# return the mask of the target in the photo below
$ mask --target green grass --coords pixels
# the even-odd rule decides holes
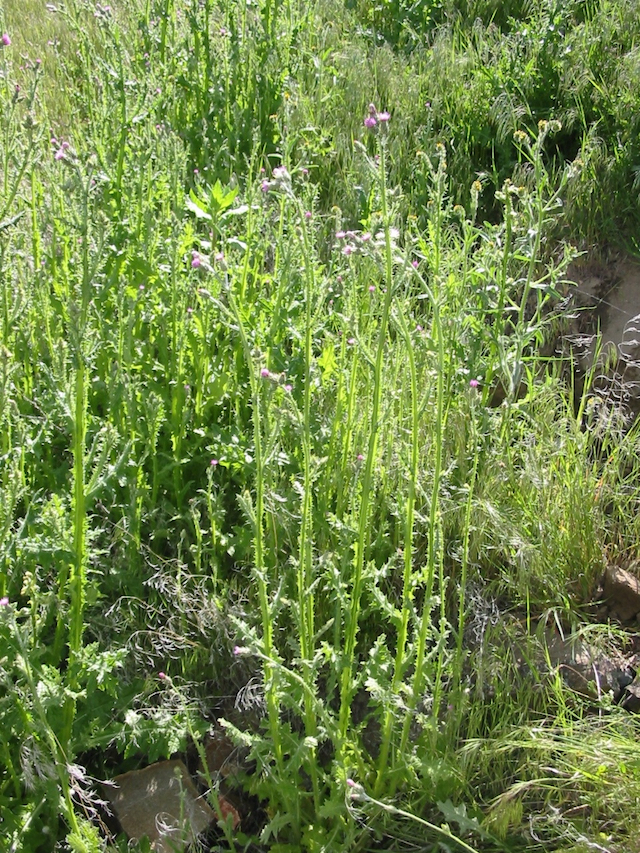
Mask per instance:
[[[0,351],[0,831],[9,851],[125,849],[92,821],[98,779],[202,746],[217,719],[241,751],[246,772],[235,790],[247,815],[259,801],[263,817],[220,836],[211,849],[297,851],[398,849],[419,839],[423,849],[534,850],[541,836],[549,849],[580,851],[593,844],[622,853],[637,820],[636,722],[604,696],[597,711],[548,672],[537,628],[545,618],[575,628],[594,595],[607,558],[635,557],[638,520],[638,432],[588,378],[579,386],[570,360],[552,356],[571,301],[566,271],[578,245],[633,240],[637,225],[635,41],[640,23],[630,2],[384,4],[211,2],[153,0],[115,5],[115,17],[79,1],[51,13],[7,2],[1,27],[13,41],[1,50]],[[226,697],[253,693],[252,712],[238,715]],[[514,660],[513,647],[526,648],[528,672]]]

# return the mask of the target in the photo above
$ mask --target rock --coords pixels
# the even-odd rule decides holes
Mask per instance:
[[[178,759],[154,764],[143,769],[127,773],[114,778],[115,792],[110,795],[111,806],[123,830],[130,839],[138,840],[145,836],[150,839],[152,848],[157,853],[176,853],[183,850],[216,820],[216,814],[199,794],[183,762]]]
[[[636,678],[631,684],[627,686],[621,704],[625,709],[631,712],[636,713],[640,712],[640,679]]]
[[[620,567],[610,565],[605,569],[604,586],[604,596],[608,603],[611,615],[623,622],[628,622],[634,619],[640,612],[640,580],[634,575]]]
[[[547,630],[545,638],[550,664],[557,669],[566,685],[576,692],[589,698],[597,699],[606,694],[611,694],[616,702],[620,698],[625,688],[633,679],[633,673],[627,660],[620,655],[606,652],[593,646],[580,636],[563,637],[553,630]]]

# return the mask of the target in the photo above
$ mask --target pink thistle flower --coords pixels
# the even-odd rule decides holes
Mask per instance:
[[[261,190],[263,193],[267,193],[269,191],[270,187],[270,182],[266,179],[262,181],[261,186]]]
[[[336,239],[340,240],[345,238],[346,236],[346,232],[342,230],[340,230],[336,232]]]
[[[358,462],[359,462],[363,461],[365,457],[363,457],[365,456],[361,453],[356,456]]]
[[[270,371],[266,368],[262,368],[260,372],[261,377],[264,378],[269,378],[271,374],[270,375]]]
[[[9,598],[7,596],[3,596],[5,597],[0,598],[0,607],[4,607],[8,606],[9,602]]]
[[[55,152],[54,159],[57,161],[63,160],[65,157],[65,149],[61,147]]]
[[[419,265],[419,264],[418,260],[414,259],[412,262],[412,267],[415,269],[417,269]]]
[[[197,251],[193,250],[192,255],[191,267],[195,269],[199,268],[201,265],[201,257]]]
[[[364,125],[365,127],[370,129],[376,126],[377,122],[375,118],[372,116],[368,116],[364,121]]]
[[[390,117],[390,116],[389,112],[385,111],[384,111],[377,114],[377,118],[379,122],[385,123],[389,121]]]
[[[312,218],[312,214],[310,211],[306,211],[304,214],[304,216],[306,220],[310,220]]]
[[[161,670],[158,674],[158,676],[159,680],[163,681],[167,679],[166,673],[162,671]]]
[[[342,254],[343,254],[348,257],[349,256],[353,253],[354,249],[351,245],[346,245],[342,250]]]
[[[215,468],[219,464],[219,460],[217,459],[211,459],[210,463],[211,467]]]
[[[292,385],[290,384],[285,384],[284,387],[285,391],[290,392],[292,391]]]
[[[4,33],[1,38],[2,46],[6,47],[10,46],[12,42],[10,37],[8,33]]]
[[[369,293],[374,293],[376,289],[374,284],[370,285],[368,289],[369,291]]]
[[[469,387],[474,389],[478,387],[479,383],[477,379],[474,378],[469,381]]]

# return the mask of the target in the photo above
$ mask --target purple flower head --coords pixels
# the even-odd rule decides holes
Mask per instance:
[[[304,214],[306,220],[310,220],[312,218],[312,214],[311,211],[306,211]]]
[[[263,193],[267,193],[269,191],[270,187],[270,183],[268,180],[264,179],[261,184],[261,190]]]
[[[191,267],[195,269],[200,268],[202,260],[199,254],[196,250],[192,250],[192,256]]]
[[[3,596],[5,597],[0,598],[0,607],[4,607],[8,606],[9,602],[9,598],[7,596]]]
[[[211,467],[215,467],[218,466],[219,462],[219,460],[214,458],[215,459],[211,459],[210,463]]]
[[[284,387],[285,391],[290,392],[292,391],[292,385],[290,384],[285,384]]]
[[[376,289],[375,286],[376,285],[372,285],[374,284],[370,285],[368,289],[370,293],[374,293]]]
[[[353,253],[354,249],[351,245],[348,244],[344,246],[341,253],[348,257],[349,256]]]
[[[167,679],[167,678],[166,674],[162,671],[161,670],[158,674],[158,676],[159,680],[163,681]]]
[[[470,380],[469,383],[470,388],[477,388],[479,385],[479,383],[477,379],[474,378]]]
[[[8,33],[4,33],[1,38],[2,46],[7,47],[11,45],[11,39]]]
[[[340,230],[336,232],[336,239],[341,240],[339,239],[344,239],[346,235],[346,232],[342,230]]]
[[[363,461],[365,457],[363,457],[365,456],[361,453],[356,456],[358,457],[356,457],[359,462]]]
[[[415,269],[417,269],[419,265],[419,264],[418,260],[414,259],[412,262],[412,267]]]
[[[260,372],[261,377],[264,378],[269,378],[271,374],[270,375],[270,371],[266,368],[262,368]]]
[[[377,114],[377,118],[379,122],[385,123],[389,121],[390,117],[390,116],[389,112],[385,111],[384,111]]]
[[[55,152],[54,159],[57,161],[63,160],[65,157],[65,149],[61,147]]]
[[[364,121],[364,125],[365,127],[370,129],[376,126],[377,122],[375,118],[372,116],[367,116]]]

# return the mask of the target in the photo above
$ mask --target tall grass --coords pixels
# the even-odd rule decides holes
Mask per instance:
[[[0,738],[0,829],[10,850],[97,850],[117,844],[99,836],[94,776],[107,776],[202,744],[208,728],[221,724],[243,754],[242,803],[263,806],[264,818],[247,839],[226,834],[221,844],[308,851],[364,849],[415,840],[462,849],[532,849],[541,826],[555,845],[603,843],[621,851],[635,808],[636,766],[628,761],[628,800],[592,797],[589,815],[576,813],[576,798],[611,781],[591,767],[611,736],[621,752],[635,728],[615,707],[607,707],[611,726],[589,728],[591,753],[578,754],[576,737],[588,727],[589,708],[545,670],[535,624],[551,610],[560,624],[575,623],[595,592],[607,550],[630,548],[637,531],[637,436],[588,422],[593,390],[588,378],[577,402],[570,364],[549,356],[568,304],[567,266],[577,251],[557,238],[570,232],[591,240],[608,218],[588,204],[603,187],[593,159],[597,121],[585,115],[567,126],[569,83],[553,112],[543,103],[543,86],[563,65],[552,23],[560,16],[582,61],[597,62],[586,33],[611,7],[557,9],[542,2],[500,17],[492,4],[433,4],[406,27],[404,3],[372,12],[365,5],[159,1],[114,10],[72,1],[45,19],[75,50],[20,67],[19,52],[40,30],[27,33],[8,4],[3,25],[13,43],[2,48],[1,385]],[[606,167],[631,200],[632,135]],[[621,2],[610,35],[631,64],[630,7]],[[608,151],[623,117],[615,113],[600,151]],[[526,34],[542,20],[547,28],[542,47]],[[478,111],[480,93],[495,100],[488,120]],[[529,685],[512,648],[526,648]],[[238,693],[244,716],[217,697]],[[541,760],[555,765],[547,777],[532,771]],[[522,89],[536,67],[539,88]],[[470,27],[470,7],[485,21]]]

